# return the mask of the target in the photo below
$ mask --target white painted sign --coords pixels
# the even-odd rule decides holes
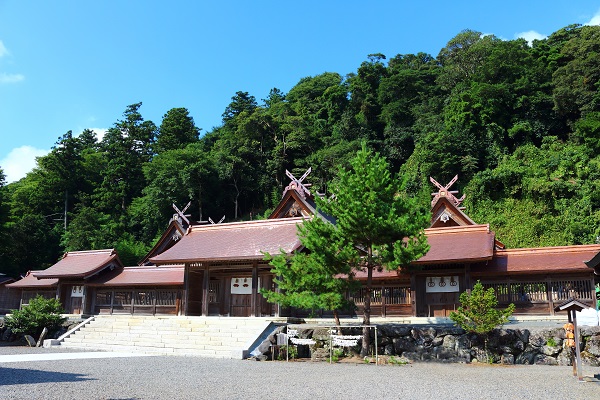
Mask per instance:
[[[71,297],[83,297],[84,295],[84,290],[83,286],[72,286]]]
[[[332,340],[332,346],[352,347],[357,346],[358,342],[362,337],[361,335],[333,335],[331,336]]]
[[[315,340],[306,338],[305,339],[301,338],[298,338],[290,337],[290,341],[295,345],[313,345],[316,343]]]
[[[287,335],[292,344],[297,345],[313,345],[317,342],[313,339],[305,338],[298,338],[298,331],[294,329],[288,329]]]
[[[427,277],[425,285],[427,293],[438,293],[459,292],[460,288],[458,276],[443,276],[439,277]]]
[[[249,277],[244,277],[240,278],[231,278],[231,294],[252,294],[252,279]]]

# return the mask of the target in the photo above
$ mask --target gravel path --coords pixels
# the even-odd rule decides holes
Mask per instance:
[[[455,398],[466,399],[549,399],[553,398],[588,399],[600,399],[600,384],[595,382],[579,382],[571,375],[572,367],[526,366],[502,366],[425,363],[400,366],[383,366],[342,363],[335,364],[304,362],[263,362],[185,357],[152,357],[20,362],[6,363],[0,367],[0,399],[265,399],[361,399],[368,398],[395,399],[408,396],[415,399]],[[584,367],[583,374],[589,376],[600,373],[600,368]],[[40,351],[45,352],[55,350],[21,348],[22,352]],[[0,354],[9,354],[6,347],[0,347]]]

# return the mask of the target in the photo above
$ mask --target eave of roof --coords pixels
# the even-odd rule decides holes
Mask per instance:
[[[26,275],[21,279],[15,282],[6,285],[6,287],[16,289],[39,288],[55,288],[58,283],[58,279],[39,279],[34,276],[34,273],[40,272],[42,271],[28,271]]]
[[[564,246],[497,250],[493,259],[485,265],[476,266],[470,271],[475,275],[481,274],[500,273],[516,274],[556,272],[589,273],[590,271],[585,262],[591,258],[600,251],[600,245],[577,245],[573,246]]]
[[[41,279],[56,278],[79,278],[86,279],[92,276],[106,268],[111,267],[122,267],[122,264],[117,255],[115,249],[105,249],[103,250],[79,251],[66,253],[61,260],[47,269],[39,272],[34,272],[34,276]]]
[[[154,266],[133,266],[115,270],[87,282],[88,286],[100,287],[107,286],[114,287],[137,286],[179,286],[184,284],[184,265],[172,265],[158,267]]]
[[[168,250],[150,259],[151,262],[162,265],[167,264],[235,260],[263,260],[265,251],[274,254],[290,254],[301,246],[297,233],[297,225],[306,219],[301,218],[289,218],[251,221],[194,226],[190,228],[184,237]]]

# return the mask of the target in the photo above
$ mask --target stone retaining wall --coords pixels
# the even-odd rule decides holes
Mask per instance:
[[[571,348],[564,347],[565,331],[561,328],[503,329],[495,329],[488,335],[487,350],[483,336],[467,333],[463,329],[449,325],[415,325],[383,324],[377,326],[377,337],[378,353],[381,355],[401,357],[407,361],[474,362],[516,364],[571,365]],[[329,357],[329,328],[303,325],[289,325],[288,328],[297,330],[299,338],[312,338],[317,343],[309,347],[311,356],[315,359]],[[585,327],[580,327],[581,356],[583,365],[600,366],[600,327]],[[343,327],[343,335],[360,335],[363,328],[355,327]],[[347,349],[347,353],[354,354],[360,352],[360,346]],[[372,331],[370,344],[374,345],[374,329]],[[277,343],[273,336],[270,343]]]

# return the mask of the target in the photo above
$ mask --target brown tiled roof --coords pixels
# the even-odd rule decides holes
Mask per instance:
[[[474,225],[472,226],[457,226],[442,228],[433,228],[425,229],[425,234],[427,238],[430,248],[427,254],[412,264],[420,265],[449,263],[472,262],[492,259],[494,253],[495,237],[494,233],[490,231],[488,225]],[[386,271],[385,269],[381,271],[373,270],[373,279],[396,279],[401,276],[400,271]],[[354,275],[358,279],[363,280],[367,278],[367,271],[359,271]]]
[[[184,281],[184,267],[181,265],[172,265],[159,267],[153,266],[134,266],[112,271],[102,276],[87,282],[88,286],[109,286],[113,287],[132,286],[156,286],[179,285],[183,285]]]
[[[591,272],[591,270],[585,263],[593,258],[600,250],[600,245],[580,245],[576,246],[570,246],[498,250],[495,255],[494,259],[486,265],[477,266],[472,269],[472,274],[498,273],[507,274],[557,272]]]
[[[38,279],[33,275],[43,271],[28,271],[25,277],[15,282],[6,285],[6,287],[17,289],[36,288],[52,288],[56,287],[58,283],[58,279]]]
[[[460,226],[440,228],[430,228],[425,230],[430,249],[426,255],[413,263],[415,264],[447,263],[462,262],[471,262],[491,259],[494,253],[494,246],[495,234],[489,230],[489,225],[474,225],[470,226]]]
[[[14,279],[10,277],[5,275],[5,274],[0,273],[0,284],[6,284],[15,281]]]
[[[260,260],[264,258],[263,252],[268,252],[272,254],[279,254],[280,250],[288,254],[299,248],[301,244],[297,235],[297,224],[302,222],[304,218],[286,218],[284,219],[277,219],[193,226],[181,240],[168,250],[150,259],[150,261],[159,264],[167,264],[191,262],[231,260]]]
[[[45,270],[33,272],[35,277],[42,278],[87,278],[104,269],[110,267],[116,268],[123,267],[114,249],[107,249],[103,250],[83,251],[67,252],[62,259],[52,266]]]

